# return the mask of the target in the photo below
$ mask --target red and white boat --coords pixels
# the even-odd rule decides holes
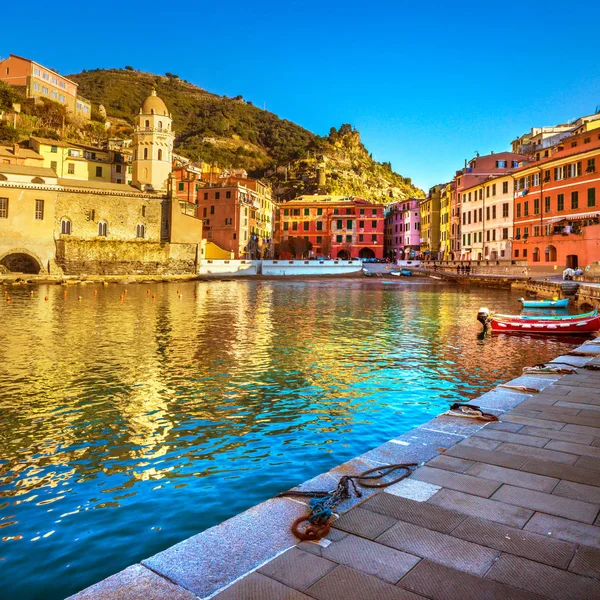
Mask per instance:
[[[477,319],[484,325],[484,331],[491,327],[492,332],[512,332],[531,334],[589,334],[598,332],[600,328],[600,317],[597,311],[578,315],[566,316],[529,316],[490,314],[488,309],[483,308],[479,310]]]

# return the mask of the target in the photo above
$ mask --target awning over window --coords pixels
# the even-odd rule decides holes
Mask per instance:
[[[599,217],[600,213],[596,211],[596,212],[583,213],[572,215],[567,215],[553,218],[549,219],[544,219],[543,224],[546,225],[556,223],[563,221],[572,221],[590,219]]]

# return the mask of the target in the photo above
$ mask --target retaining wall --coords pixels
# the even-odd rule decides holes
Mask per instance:
[[[207,259],[200,261],[198,272],[201,275],[243,275],[245,276],[256,275],[260,273],[260,266],[261,261],[257,260],[229,260]]]
[[[324,275],[344,275],[358,273],[362,270],[363,266],[362,262],[358,260],[325,260],[321,261],[311,260],[264,260],[262,263],[262,274],[268,276],[301,276]]]

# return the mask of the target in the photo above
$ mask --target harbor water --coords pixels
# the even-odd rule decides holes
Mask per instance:
[[[164,284],[9,287],[10,301],[0,303],[0,558],[1,598],[58,600],[376,446],[436,416],[453,402],[470,399],[520,373],[523,366],[548,360],[581,343],[581,339],[507,336],[481,337],[476,315],[480,305],[504,313],[519,312],[518,294],[495,289],[463,288],[428,279],[412,278],[385,284],[379,279],[193,282]]]

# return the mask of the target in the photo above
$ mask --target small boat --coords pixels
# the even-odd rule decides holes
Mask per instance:
[[[542,300],[525,300],[524,298],[520,298],[519,300],[524,308],[554,309],[555,308],[566,308],[569,302],[569,298],[562,299]]]
[[[498,315],[490,315],[488,308],[480,308],[477,318],[482,324],[485,332],[491,326],[492,332],[498,332],[536,334],[585,334],[598,332],[600,328],[600,317],[597,311],[571,316],[548,316]]]
[[[412,271],[408,269],[401,269],[400,273],[402,277],[403,276],[412,276]]]
[[[375,276],[375,273],[363,267],[362,270],[363,275],[368,277],[372,277]]]

